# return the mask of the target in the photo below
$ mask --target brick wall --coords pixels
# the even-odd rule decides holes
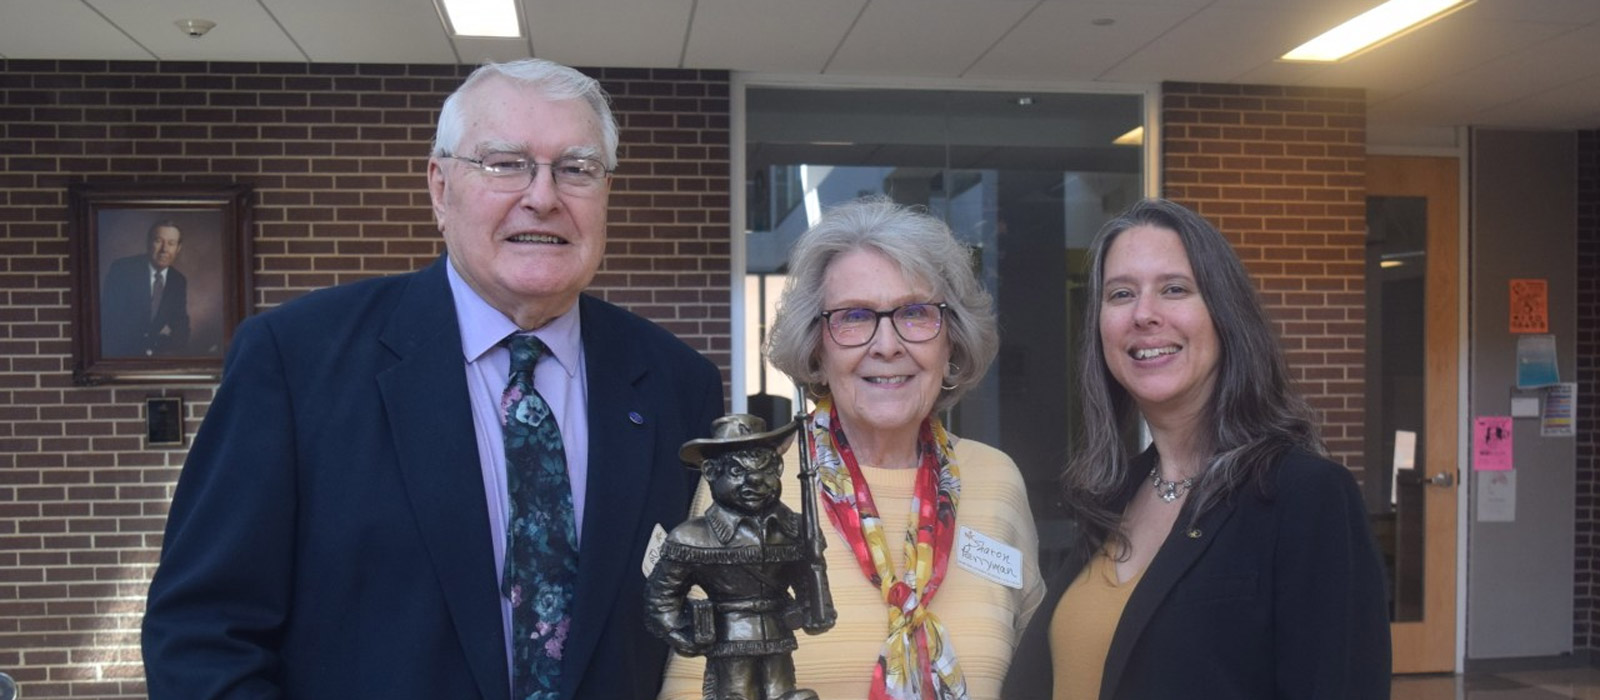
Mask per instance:
[[[262,310],[316,288],[424,266],[441,251],[423,178],[437,107],[469,69],[456,66],[0,61],[0,491],[0,670],[16,677],[28,698],[144,696],[137,631],[168,503],[185,451],[142,447],[142,409],[145,396],[177,395],[185,399],[187,433],[192,436],[213,393],[211,384],[73,387],[72,313],[66,185],[70,182],[240,182],[255,186],[253,309]],[[604,69],[592,71],[611,92],[622,129],[621,169],[614,187],[607,261],[595,282],[596,293],[661,323],[729,370],[728,78],[726,72]]]
[[[1322,418],[1323,435],[1334,458],[1363,477],[1363,450],[1365,195],[1365,99],[1362,90],[1271,86],[1170,83],[1163,84],[1163,170],[1166,196],[1197,210],[1226,234],[1255,280],[1271,316],[1277,321],[1294,378]]]
[[[1577,214],[1577,324],[1576,367],[1578,390],[1576,421],[1576,531],[1574,625],[1574,648],[1593,655],[1600,650],[1600,499],[1600,418],[1596,417],[1600,388],[1600,130],[1578,132]]]

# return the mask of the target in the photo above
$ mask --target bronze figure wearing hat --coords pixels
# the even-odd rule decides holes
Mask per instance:
[[[806,489],[808,513],[801,516],[779,501],[784,454],[796,435],[797,422],[769,431],[764,420],[754,415],[730,414],[713,422],[713,437],[688,441],[679,452],[685,463],[700,466],[713,500],[702,515],[685,521],[670,533],[646,587],[646,621],[651,630],[684,656],[706,655],[705,696],[706,700],[815,700],[815,692],[796,688],[791,653],[796,647],[795,628],[815,635],[832,627],[835,618],[821,558],[822,540],[816,530],[815,496]],[[696,585],[706,593],[706,600],[689,600],[688,591]],[[809,475],[802,469],[802,487]]]

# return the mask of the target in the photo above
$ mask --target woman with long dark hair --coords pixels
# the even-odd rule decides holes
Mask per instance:
[[[1008,676],[1003,697],[1070,700],[1235,698],[1253,700],[1304,698],[1358,700],[1389,697],[1390,652],[1385,583],[1359,490],[1349,470],[1327,459],[1309,406],[1292,388],[1284,356],[1245,269],[1224,237],[1200,216],[1170,201],[1143,200],[1102,228],[1094,244],[1089,288],[1099,296],[1086,306],[1082,382],[1085,439],[1063,474],[1064,500],[1078,527],[1071,553],[1023,640]],[[1131,447],[1142,418],[1152,442],[1141,452]]]

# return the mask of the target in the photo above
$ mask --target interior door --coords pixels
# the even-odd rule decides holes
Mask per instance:
[[[1449,672],[1455,670],[1457,588],[1457,492],[1462,476],[1457,464],[1460,325],[1460,283],[1459,160],[1445,157],[1373,156],[1367,160],[1368,251],[1367,490],[1375,527],[1391,573],[1391,624],[1395,673]]]

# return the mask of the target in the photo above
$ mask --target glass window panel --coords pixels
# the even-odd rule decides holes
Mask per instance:
[[[1368,331],[1367,376],[1378,379],[1367,383],[1366,433],[1369,471],[1381,478],[1369,479],[1368,492],[1374,528],[1390,577],[1391,620],[1399,622],[1422,620],[1423,607],[1423,554],[1425,450],[1425,319],[1427,200],[1421,197],[1372,196],[1367,198],[1367,319]]]
[[[901,203],[921,205],[945,220],[971,251],[975,272],[994,297],[1002,333],[999,354],[987,377],[945,418],[953,433],[998,447],[1013,457],[1025,475],[1039,524],[1046,574],[1059,560],[1068,533],[1057,504],[1057,477],[1071,449],[1074,436],[1078,334],[1082,319],[1086,249],[1101,223],[1142,196],[1142,147],[1112,145],[1113,140],[1142,123],[1142,97],[1129,95],[750,87],[746,92],[747,273],[752,279],[781,280],[789,247],[825,207],[864,195],[883,194]],[[781,283],[770,286],[764,307],[746,291],[747,327],[755,331],[766,324]],[[754,393],[780,385],[781,373],[763,363],[748,384]]]

